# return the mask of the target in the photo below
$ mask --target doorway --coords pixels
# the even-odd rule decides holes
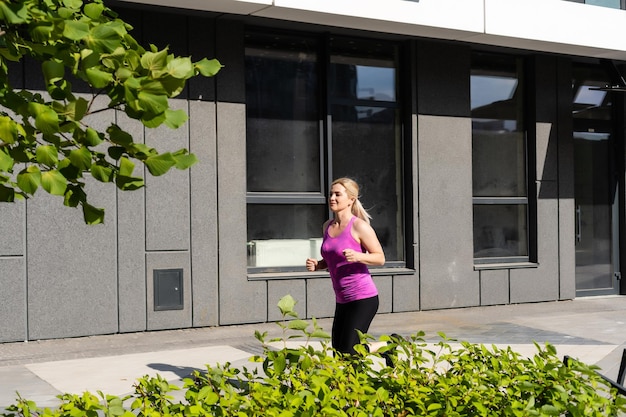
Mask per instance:
[[[575,205],[576,296],[619,294],[619,267],[618,238],[619,234],[617,186],[615,173],[614,146],[612,99],[611,93],[593,89],[608,84],[607,77],[601,67],[589,67],[582,66],[574,68],[574,93],[573,122]]]

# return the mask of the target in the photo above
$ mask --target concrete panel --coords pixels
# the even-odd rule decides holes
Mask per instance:
[[[0,256],[19,256],[24,254],[24,244],[25,240],[24,233],[26,202],[22,201],[18,201],[13,203],[0,203]]]
[[[559,200],[559,253],[558,257],[559,261],[559,300],[573,299],[576,295],[576,282],[575,278],[576,272],[575,267],[576,263],[575,254],[575,203],[573,198]]]
[[[215,104],[201,101],[193,101],[189,103],[190,115],[189,125],[190,135],[190,151],[198,157],[198,163],[193,166],[190,171],[191,199],[191,245],[193,313],[193,326],[214,326],[218,324],[218,261],[217,190],[216,130],[215,119]]]
[[[420,311],[420,298],[419,277],[416,273],[415,275],[399,275],[393,277],[393,312]]]
[[[482,306],[504,304],[509,304],[509,270],[503,269],[505,270],[484,270],[480,272],[480,289],[481,293],[480,302],[481,307]]]
[[[474,306],[479,305],[479,273],[473,270],[472,189],[471,119],[430,116],[418,116],[419,144],[419,193],[421,308],[427,309]]]
[[[311,279],[307,280],[307,290],[306,294],[307,300],[307,314],[308,318],[325,318],[334,316],[335,306],[335,296],[330,278],[325,279]],[[330,333],[331,329],[323,329]]]
[[[188,250],[190,245],[190,211],[189,202],[190,198],[189,171],[172,168],[166,175],[154,177],[145,169],[146,197],[146,250],[153,251]],[[146,129],[145,134],[146,145],[157,149],[161,153],[169,151],[173,152],[183,148],[189,149],[188,129],[184,128],[174,129],[162,126],[155,129]],[[174,110],[181,109],[188,113],[187,101],[179,100],[172,100],[169,106]]]
[[[118,281],[119,327],[120,332],[146,331],[147,313],[146,296],[145,241],[145,189],[131,191],[117,191],[118,235]],[[117,124],[131,135],[136,143],[144,143],[144,127],[140,122],[130,119],[121,112],[117,113]],[[144,171],[138,163],[133,173],[135,177],[144,177]]]
[[[247,242],[246,205],[246,131],[243,23],[226,20],[219,20],[216,30],[216,54],[220,60],[229,70],[219,74],[216,79],[218,96],[217,113],[217,168],[219,243],[219,268],[220,324],[231,324],[256,322],[259,317],[267,317],[267,288],[264,282],[247,281]]]
[[[393,308],[393,278],[390,276],[377,276],[373,278],[379,293],[379,306],[378,313],[387,313],[392,312]]]
[[[190,256],[188,252],[156,252],[146,254],[146,276],[147,290],[146,294],[147,314],[147,330],[158,330],[191,327],[192,321],[192,297]],[[173,310],[155,311],[154,306],[154,270],[161,270],[164,269],[183,269],[183,309],[179,310]]]
[[[220,324],[250,323],[267,316],[267,290],[264,282],[247,281],[246,218],[246,191],[245,158],[241,157],[246,154],[245,141],[245,106],[241,104],[218,103],[217,110],[218,146],[218,214],[220,251],[219,266]]]
[[[281,298],[287,295],[291,295],[296,301],[295,309],[300,319],[303,319],[307,317],[306,310],[306,281],[302,279],[296,279],[294,280],[275,280],[267,281],[268,289],[268,321],[278,321],[282,320],[282,316],[277,305]]]
[[[557,195],[557,186],[556,182],[544,181],[538,184],[538,194],[543,196],[537,200],[537,230],[538,268],[514,269],[510,270],[510,303],[516,303],[546,301],[559,299],[559,215]]]
[[[0,326],[0,343],[7,342],[23,341],[27,340],[27,306],[26,283],[25,261],[23,257],[7,258],[0,257],[0,289],[0,318],[2,318]]]
[[[63,206],[61,197],[51,196],[41,192],[29,202],[27,209],[28,301],[29,340],[83,336],[97,334],[116,333],[118,328],[117,291],[117,268],[115,190],[111,184],[102,184],[88,181],[87,194],[92,205],[105,208],[106,224],[91,226],[84,224],[81,210]]]

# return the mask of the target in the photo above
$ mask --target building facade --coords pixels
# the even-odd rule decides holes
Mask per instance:
[[[126,193],[91,182],[88,189],[94,205],[106,208],[105,225],[85,226],[81,214],[42,192],[26,202],[0,205],[0,342],[83,336],[87,335],[266,322],[280,318],[276,303],[285,293],[294,296],[300,317],[331,317],[334,311],[334,297],[328,274],[306,272],[303,261],[319,254],[321,227],[330,214],[326,201],[330,181],[339,176],[353,177],[361,186],[362,199],[385,251],[387,264],[372,270],[381,297],[380,313],[564,300],[587,295],[623,294],[626,290],[620,278],[625,220],[625,83],[620,71],[626,60],[626,14],[624,0],[572,1],[554,0],[179,0],[173,8],[163,0],[137,0],[106,3],[135,28],[132,34],[145,45],[168,46],[175,54],[219,59],[225,67],[214,79],[193,79],[173,104],[189,113],[190,119],[182,129],[147,129],[114,111],[93,116],[96,124],[118,123],[140,140],[160,150],[190,149],[201,161],[188,170],[156,178],[146,175],[146,188]],[[31,89],[44,89],[28,62],[12,83]]]

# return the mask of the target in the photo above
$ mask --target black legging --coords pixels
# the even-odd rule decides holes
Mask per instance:
[[[361,343],[355,328],[363,333],[367,332],[372,321],[378,309],[379,303],[378,295],[370,298],[349,302],[344,304],[336,303],[336,306],[332,330],[332,347],[340,353],[355,354],[354,345]]]

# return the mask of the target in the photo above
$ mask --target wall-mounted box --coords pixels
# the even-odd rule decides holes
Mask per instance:
[[[154,290],[154,311],[177,310],[182,310],[184,306],[183,279],[183,269],[163,269],[163,270],[153,270]]]

